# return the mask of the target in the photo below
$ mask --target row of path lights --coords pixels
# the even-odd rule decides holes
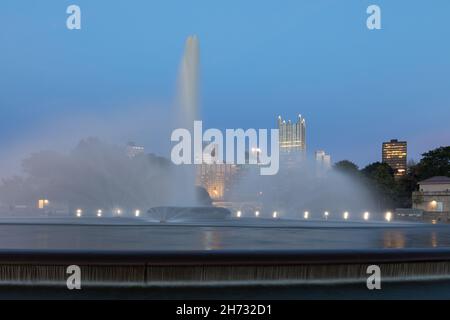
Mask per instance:
[[[392,219],[392,212],[389,211],[385,213],[384,219],[389,223]],[[368,220],[370,219],[370,213],[367,211],[363,213],[363,219],[367,221]],[[344,220],[348,220],[350,217],[350,213],[347,211],[345,211],[342,216]],[[309,211],[304,211],[303,216],[305,220],[309,219],[310,215]],[[276,219],[277,218],[279,217],[278,212],[273,210],[272,214],[272,218]],[[330,213],[329,211],[324,211],[324,216],[325,220],[328,220]],[[237,218],[241,218],[242,216],[242,212],[243,211],[239,210],[235,213]],[[256,210],[254,213],[255,217],[259,217],[260,215],[260,211]],[[139,216],[138,211],[136,211],[136,216]]]

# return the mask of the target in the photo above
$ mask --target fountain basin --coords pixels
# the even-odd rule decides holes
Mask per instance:
[[[73,264],[80,266],[82,273],[82,282],[84,287],[162,287],[217,286],[294,285],[341,284],[356,283],[365,284],[368,266],[374,264],[380,267],[384,282],[450,280],[450,249],[433,250],[425,249],[395,249],[393,250],[328,250],[242,251],[100,251],[0,250],[0,286],[10,285],[17,286],[49,286],[64,287],[67,279],[66,268]]]
[[[156,207],[152,208],[147,211],[147,216],[153,220],[158,221],[164,223],[164,222],[177,221],[177,222],[184,221],[193,221],[224,220],[230,216],[231,216],[231,212],[227,209],[219,207],[207,206],[191,207],[165,206],[163,207]]]
[[[259,221],[260,227],[243,225],[241,220],[228,219],[224,222],[153,224],[142,225],[131,223],[101,225],[93,224],[24,224],[19,222],[0,224],[2,247],[0,251],[0,294],[9,297],[11,290],[21,294],[33,291],[32,297],[105,297],[114,295],[127,297],[132,293],[137,299],[158,292],[168,297],[221,297],[221,293],[237,299],[242,292],[247,292],[248,297],[279,297],[289,291],[287,298],[299,297],[300,292],[307,299],[312,289],[318,296],[328,293],[329,289],[346,288],[358,297],[366,293],[367,267],[373,264],[380,266],[384,293],[392,285],[399,288],[402,295],[423,291],[406,289],[403,285],[432,286],[432,281],[450,281],[450,240],[447,226],[421,225],[380,227],[358,226],[345,228],[331,227],[308,227],[292,220],[280,225],[280,221]],[[66,286],[67,275],[66,270],[71,264],[80,266],[83,291],[68,290]]]

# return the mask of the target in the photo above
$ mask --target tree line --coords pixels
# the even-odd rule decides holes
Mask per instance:
[[[412,161],[408,163],[407,170],[405,175],[396,179],[394,175],[395,171],[386,163],[376,162],[370,164],[361,169],[354,163],[348,160],[339,161],[334,165],[333,169],[353,177],[362,181],[373,194],[376,198],[377,204],[380,210],[392,210],[396,208],[408,208],[412,207],[412,192],[418,189],[418,183],[423,180],[436,176],[445,176],[450,177],[450,146],[437,148],[422,154],[421,160],[417,163]]]

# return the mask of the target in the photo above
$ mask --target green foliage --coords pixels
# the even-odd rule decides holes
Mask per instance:
[[[359,169],[357,165],[350,161],[346,160],[342,160],[334,164],[334,169],[346,174],[351,174],[356,175],[359,173]]]
[[[376,162],[367,166],[361,170],[361,172],[367,180],[369,188],[373,191],[377,198],[380,209],[392,208],[395,201],[397,188],[396,183],[394,176],[394,170],[388,165],[384,163]]]
[[[450,146],[445,147],[441,147],[422,154],[423,157],[421,161],[418,163],[416,168],[414,168],[416,174],[420,180],[428,179],[434,176],[445,176],[450,177]]]
[[[396,208],[404,208],[413,206],[412,192],[417,190],[418,182],[436,176],[445,176],[450,177],[450,146],[438,148],[422,154],[423,157],[418,164],[413,163],[409,163],[406,175],[395,180],[393,169],[389,165],[378,162],[370,164],[359,171],[357,166],[350,161],[346,160],[336,163],[334,167],[338,171],[355,176],[359,176],[373,193],[377,199],[380,210],[390,210]],[[415,203],[421,199],[414,199]]]

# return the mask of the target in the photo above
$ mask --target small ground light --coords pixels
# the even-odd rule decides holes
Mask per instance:
[[[389,210],[388,212],[386,212],[385,216],[385,220],[389,222],[392,220],[392,214]]]
[[[82,213],[82,210],[81,209],[77,209],[76,211],[76,215],[77,217],[81,217]]]
[[[306,211],[304,213],[304,219],[308,219],[309,217],[309,213],[310,212]]]
[[[140,210],[136,210],[135,212],[135,216],[138,217],[140,216]]]
[[[328,219],[329,213],[330,212],[326,211],[324,212],[325,218],[326,219]]]
[[[277,211],[274,211],[273,214],[273,218],[277,218],[278,216],[278,215]]]
[[[365,219],[363,220],[368,220],[370,215],[369,212],[364,212],[363,218]]]
[[[121,215],[122,213],[121,209],[117,209],[116,212],[117,215]]]
[[[242,214],[241,211],[237,211],[236,215],[237,215],[238,218],[240,218]]]
[[[97,213],[97,217],[101,217],[102,215],[102,210],[98,210]]]
[[[255,216],[258,217],[259,217],[260,212],[259,211],[255,211]]]
[[[346,221],[347,220],[349,216],[349,214],[346,210],[346,212],[344,212],[343,217]]]

